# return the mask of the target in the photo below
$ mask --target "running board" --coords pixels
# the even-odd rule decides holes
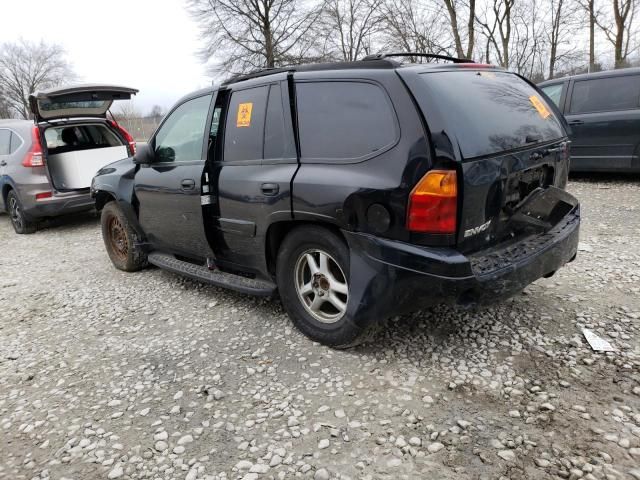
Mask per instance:
[[[202,282],[237,291],[241,293],[260,296],[270,296],[274,294],[277,288],[275,284],[270,282],[246,278],[241,276],[219,271],[219,270],[212,271],[205,266],[201,266],[177,259],[174,256],[158,252],[153,252],[148,255],[148,262],[158,267]]]

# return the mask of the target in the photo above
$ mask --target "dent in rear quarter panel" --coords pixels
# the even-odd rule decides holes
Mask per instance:
[[[303,146],[301,164],[293,182],[292,201],[294,220],[330,223],[344,229],[361,231],[408,242],[409,236],[405,228],[407,199],[412,188],[431,167],[432,163],[428,140],[418,112],[406,88],[394,71],[376,72],[372,79],[381,85],[391,100],[399,125],[399,136],[394,146],[373,158],[355,163],[305,163]],[[367,210],[373,204],[382,204],[391,214],[391,224],[385,232],[376,231],[367,223]],[[325,74],[327,78],[344,78],[344,72],[334,73]],[[316,73],[312,79],[321,81],[323,76]]]

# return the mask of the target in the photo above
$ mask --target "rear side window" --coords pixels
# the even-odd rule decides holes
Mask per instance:
[[[10,152],[8,153],[12,154],[21,147],[21,146],[23,142],[21,138],[14,132],[12,132],[11,135],[10,148]]]
[[[450,71],[420,74],[430,93],[430,97],[451,130],[455,134],[463,155],[466,159],[481,156],[490,155],[564,137],[565,131],[542,95],[534,88],[516,75],[505,72],[481,71]],[[430,111],[424,111],[425,119],[429,122]],[[420,104],[421,92],[414,92]]]
[[[638,108],[640,97],[640,76],[625,76],[576,81],[574,84],[570,108],[570,113],[582,113],[619,110]]]
[[[10,147],[11,131],[6,129],[0,129],[0,155],[8,155],[10,151]]]
[[[396,117],[387,94],[378,85],[362,82],[329,81],[325,82],[301,82],[296,85],[298,118],[302,161],[353,161],[367,158],[380,152],[393,145],[398,137]]]
[[[262,160],[263,156],[263,147],[265,120],[269,87],[267,85],[240,91],[232,92],[225,125],[224,140],[224,152],[223,157],[224,161]]]
[[[554,102],[556,106],[560,107],[560,102],[562,94],[564,84],[557,84],[555,85],[550,85],[542,87],[541,88],[542,91]]]

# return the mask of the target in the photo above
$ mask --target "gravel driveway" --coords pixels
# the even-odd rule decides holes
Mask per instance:
[[[277,301],[260,300],[200,284],[154,268],[130,275],[113,269],[103,248],[98,222],[93,214],[55,222],[32,236],[15,236],[5,214],[0,221],[0,479],[286,479],[290,478],[397,479],[640,479],[640,181],[622,178],[574,178],[569,188],[583,203],[582,240],[578,259],[550,279],[540,280],[514,299],[483,311],[467,311],[441,307],[394,319],[372,342],[349,351],[335,351],[309,341],[294,329]],[[594,353],[580,333],[585,326],[615,345],[616,353]]]

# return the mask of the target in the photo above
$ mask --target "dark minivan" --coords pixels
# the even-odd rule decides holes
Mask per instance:
[[[544,82],[538,85],[543,91],[563,112],[571,128],[572,152],[571,171],[616,172],[640,172],[640,67],[577,75]]]
[[[538,278],[550,275],[576,256],[580,218],[579,201],[564,191],[568,176],[569,144],[561,113],[536,87],[517,75],[492,66],[454,59],[448,64],[402,64],[383,54],[358,62],[298,66],[255,73],[186,96],[174,106],[150,140],[133,158],[116,162],[100,170],[91,185],[97,208],[102,211],[102,230],[106,249],[115,267],[127,271],[139,270],[149,263],[198,280],[252,294],[269,296],[278,291],[287,312],[298,328],[314,340],[339,348],[354,344],[381,319],[441,302],[469,305],[492,302],[513,295]]]

